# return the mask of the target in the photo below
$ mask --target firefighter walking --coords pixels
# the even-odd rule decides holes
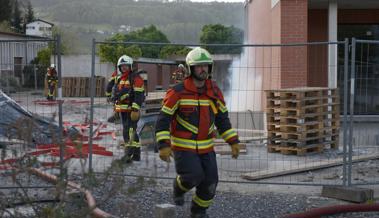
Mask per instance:
[[[117,67],[121,74],[115,79],[115,91],[114,95],[115,105],[115,112],[120,113],[123,130],[123,137],[125,145],[125,155],[123,159],[127,162],[134,161],[140,161],[140,153],[141,155],[139,137],[137,133],[136,134],[137,125],[140,115],[140,109],[142,104],[144,100],[144,82],[137,72],[133,71],[132,64],[133,66],[133,60],[130,56],[123,55],[118,59]]]
[[[206,213],[207,208],[212,204],[218,182],[218,173],[216,160],[216,156],[213,146],[213,140],[215,137],[215,127],[226,142],[231,145],[232,153],[232,158],[238,158],[240,148],[238,136],[234,129],[232,129],[227,110],[221,90],[217,86],[215,82],[210,79],[213,67],[213,60],[209,52],[204,49],[197,47],[188,53],[186,59],[186,63],[188,67],[188,77],[181,83],[168,90],[164,99],[162,108],[157,121],[156,128],[156,137],[159,149],[159,156],[163,161],[170,162],[170,157],[173,156],[177,175],[173,187],[173,193],[174,203],[180,206],[184,204],[184,194],[196,186],[196,191],[191,204],[191,217],[201,218],[208,217]]]
[[[58,82],[58,77],[56,69],[54,64],[50,64],[52,65],[47,69],[46,79],[48,91],[47,89],[47,100],[51,101],[54,100],[56,89]]]

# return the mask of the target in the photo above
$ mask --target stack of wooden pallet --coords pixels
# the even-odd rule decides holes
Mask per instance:
[[[292,154],[303,155],[310,152],[321,152],[328,146],[333,149],[338,149],[339,139],[340,118],[339,99],[338,89],[306,87],[300,88],[273,90],[266,91],[267,97],[267,118],[268,140],[268,152],[279,152],[283,154]]]
[[[90,95],[90,81],[91,81],[89,77],[66,77],[62,79],[62,93],[63,97],[89,97]],[[95,80],[95,96],[98,97],[105,97],[106,79],[103,77],[96,77]]]

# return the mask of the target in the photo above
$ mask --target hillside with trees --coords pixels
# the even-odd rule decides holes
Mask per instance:
[[[218,2],[204,3],[199,3],[187,1],[178,1],[170,2],[157,0],[155,1],[138,0],[140,1],[128,0],[67,0],[63,1],[57,0],[31,0],[33,6],[35,10],[36,17],[50,21],[58,25],[62,31],[80,41],[79,46],[86,47],[79,49],[88,52],[90,47],[90,42],[93,37],[103,40],[119,33],[125,34],[142,28],[150,25],[154,25],[165,34],[170,42],[181,43],[199,43],[200,39],[201,31],[204,25],[221,23],[226,26],[234,26],[243,30],[243,17],[244,8],[242,3],[222,3]]]

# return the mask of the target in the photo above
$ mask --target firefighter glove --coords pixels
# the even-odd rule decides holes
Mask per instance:
[[[170,147],[163,147],[165,148],[161,148],[159,151],[159,155],[160,159],[164,161],[169,163],[171,161],[170,158],[171,154],[172,156],[172,151]]]
[[[138,110],[135,110],[131,111],[131,112],[130,116],[132,121],[138,121],[139,119],[139,117],[140,115]]]
[[[232,154],[232,158],[237,159],[239,155],[240,151],[240,146],[237,142],[236,144],[232,144],[231,146]]]

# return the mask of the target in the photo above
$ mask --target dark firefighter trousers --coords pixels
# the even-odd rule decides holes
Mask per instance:
[[[49,98],[53,98],[55,94],[56,84],[57,83],[51,82],[49,83],[48,84],[48,96]]]
[[[191,212],[196,213],[201,213],[207,209],[212,203],[213,199],[215,195],[216,189],[218,182],[218,172],[215,152],[211,152],[204,154],[198,154],[193,152],[185,151],[174,151],[174,156],[176,171],[178,175],[174,182],[174,189],[180,190],[183,194],[188,191],[195,187],[196,187],[196,191],[193,197],[192,203]]]
[[[140,146],[139,137],[136,131],[138,121],[132,121],[130,117],[130,112],[122,112],[120,113],[121,117],[121,120],[123,128],[123,137],[127,154],[127,156],[131,157],[135,160],[139,160],[140,158]],[[130,141],[132,135],[134,136],[133,137],[132,141]]]

